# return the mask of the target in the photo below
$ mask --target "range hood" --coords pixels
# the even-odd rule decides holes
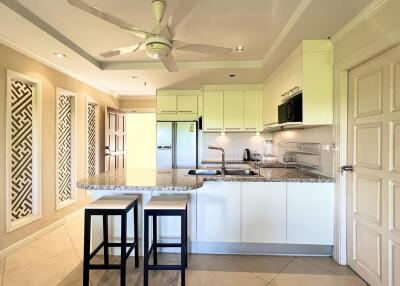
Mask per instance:
[[[296,129],[302,129],[307,127],[304,124],[303,126],[303,122],[287,122],[281,124],[275,123],[264,125],[263,126],[263,132],[269,132],[285,130]]]

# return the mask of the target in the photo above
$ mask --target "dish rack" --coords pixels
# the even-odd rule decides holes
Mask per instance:
[[[282,159],[283,163],[290,165],[295,165],[301,168],[316,170],[320,170],[321,166],[321,143],[296,142],[286,142],[278,145]]]

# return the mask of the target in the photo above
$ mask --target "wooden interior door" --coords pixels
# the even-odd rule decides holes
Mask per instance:
[[[108,107],[107,108],[106,113],[105,136],[105,172],[110,171],[121,168],[125,168],[126,164],[126,114],[118,110]]]
[[[350,71],[349,76],[348,137],[348,163],[353,165],[354,173],[348,173],[347,200],[347,228],[348,264],[372,286],[400,286],[400,47],[397,47]]]

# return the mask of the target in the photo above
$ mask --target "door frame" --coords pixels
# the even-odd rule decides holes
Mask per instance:
[[[345,59],[335,64],[334,69],[334,134],[336,150],[335,159],[335,168],[334,173],[336,181],[335,192],[335,232],[333,254],[333,258],[340,264],[347,265],[347,210],[347,184],[346,173],[341,174],[340,167],[347,164],[348,160],[347,155],[347,142],[348,138],[347,134],[348,90],[348,77],[349,71],[399,45],[400,43],[400,30],[398,31],[389,33],[360,50],[348,55]]]

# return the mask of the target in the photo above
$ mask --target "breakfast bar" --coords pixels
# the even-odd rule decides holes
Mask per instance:
[[[127,194],[139,195],[139,233],[143,234],[143,207],[153,196],[169,196],[184,195],[188,197],[189,253],[255,253],[287,255],[331,255],[333,240],[333,210],[334,198],[332,178],[298,169],[272,168],[263,168],[258,171],[246,164],[238,164],[235,173],[250,173],[255,175],[198,175],[194,173],[203,173],[218,174],[218,172],[202,172],[206,170],[219,170],[215,168],[208,168],[195,172],[188,169],[169,169],[165,170],[147,169],[121,169],[80,180],[77,187],[92,192],[93,199],[106,195]],[[158,224],[158,239],[163,242],[174,242],[180,237],[179,219],[175,218],[161,218]],[[118,240],[120,222],[113,219],[109,227],[114,240]],[[93,226],[93,238],[95,242],[101,242],[101,220]],[[128,219],[128,237],[132,230],[132,222]],[[247,172],[237,172],[237,170],[247,170]],[[141,241],[144,235],[139,235]]]

